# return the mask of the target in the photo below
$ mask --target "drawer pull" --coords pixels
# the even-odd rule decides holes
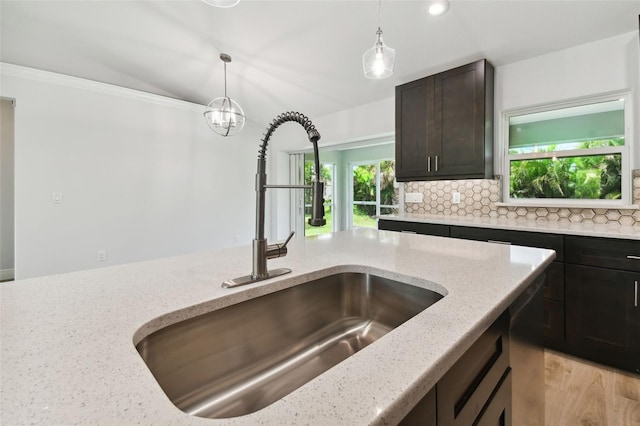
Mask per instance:
[[[494,240],[489,240],[486,242],[499,244],[506,245],[511,245],[511,242],[502,241]]]
[[[627,259],[636,260],[640,260],[640,256],[634,255],[626,255]]]

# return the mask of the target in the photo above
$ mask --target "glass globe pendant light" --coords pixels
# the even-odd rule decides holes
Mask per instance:
[[[371,79],[381,79],[389,77],[393,74],[395,62],[395,49],[385,45],[382,38],[382,31],[380,27],[381,4],[381,0],[379,0],[379,23],[376,35],[376,41],[373,47],[365,52],[363,56],[363,65],[365,77]]]
[[[245,124],[245,116],[243,111],[239,104],[227,96],[226,71],[226,64],[231,62],[231,57],[223,53],[219,57],[224,63],[224,97],[220,97],[213,100],[207,105],[204,115],[207,123],[213,131],[225,137],[234,135],[241,131]]]

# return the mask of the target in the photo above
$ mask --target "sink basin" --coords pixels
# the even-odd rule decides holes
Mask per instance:
[[[340,273],[304,283],[293,287],[233,305],[165,327],[147,336],[135,346],[165,393],[178,408],[191,415],[210,418],[228,418],[252,413],[276,401],[378,339],[442,298],[440,293],[366,273]]]

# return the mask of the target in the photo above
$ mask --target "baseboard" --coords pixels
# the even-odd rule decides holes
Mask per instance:
[[[2,269],[4,270],[0,270],[0,281],[11,280],[15,279],[14,278],[14,274],[15,270],[13,269]]]

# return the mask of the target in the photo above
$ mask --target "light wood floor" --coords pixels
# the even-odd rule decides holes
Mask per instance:
[[[630,426],[640,425],[640,376],[627,372],[593,363],[553,351],[545,350],[545,418],[546,426]]]

